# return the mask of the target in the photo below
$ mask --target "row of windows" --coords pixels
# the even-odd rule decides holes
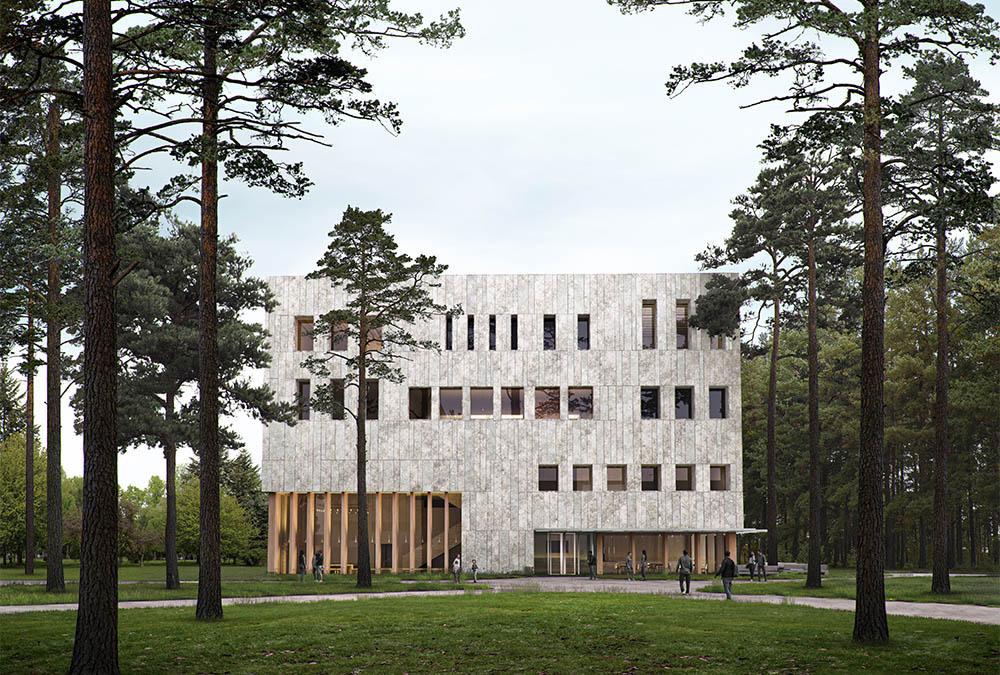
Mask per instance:
[[[594,491],[593,465],[573,465],[572,470],[572,491]],[[538,465],[538,491],[559,491],[559,465]],[[606,465],[606,491],[625,491],[627,484],[627,465]],[[695,465],[675,465],[674,491],[695,491]],[[661,485],[661,465],[641,465],[641,491],[659,491],[663,489]],[[710,491],[729,491],[729,465],[710,465]]]
[[[567,403],[568,419],[592,419],[594,411],[594,395],[592,387],[572,386],[567,388]],[[534,387],[535,419],[561,419],[561,387]],[[492,419],[494,415],[494,389],[490,387],[469,387],[469,413],[471,419]],[[439,419],[463,419],[463,387],[439,387]],[[500,387],[500,414],[503,419],[520,419],[524,417],[524,387]],[[432,418],[431,387],[410,387],[408,394],[409,420],[428,420]],[[674,387],[674,419],[694,419],[694,387]],[[640,415],[642,419],[660,419],[660,387],[640,387]],[[727,417],[727,389],[720,387],[709,387],[709,418],[722,419]],[[296,391],[299,420],[310,419],[311,380],[298,380]],[[379,411],[379,380],[369,380],[367,390],[367,419],[377,420]],[[343,407],[345,379],[332,379],[331,386],[334,402]],[[334,414],[334,419],[343,419],[343,409]]]
[[[656,349],[658,345],[656,326],[657,322],[657,300],[642,300],[642,349]],[[689,345],[689,323],[690,301],[678,300],[675,309],[675,333],[677,349],[687,349]],[[314,317],[296,317],[296,351],[314,351]],[[577,319],[577,350],[589,350],[591,343],[591,320],[589,314],[578,314]],[[542,350],[556,350],[556,315],[543,315]],[[330,351],[347,351],[348,344],[346,332],[342,326],[331,332]],[[445,316],[445,350],[455,350],[454,331],[455,316]],[[497,350],[497,314],[488,316],[488,350]],[[475,315],[467,315],[466,348],[471,351],[476,349],[475,338]],[[509,346],[511,350],[518,350],[518,315],[510,315]],[[711,349],[725,349],[725,337],[712,336]],[[369,332],[369,343],[381,343],[381,329],[376,329]]]

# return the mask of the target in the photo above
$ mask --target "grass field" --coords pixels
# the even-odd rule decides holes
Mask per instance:
[[[931,579],[927,577],[899,577],[887,576],[885,582],[887,600],[918,602],[932,602],[1000,606],[1000,576],[979,577],[951,576],[952,593],[948,595],[931,594],[930,589]],[[734,593],[740,595],[762,595],[802,596],[853,599],[855,595],[855,579],[853,574],[840,573],[824,577],[822,587],[818,589],[806,588],[804,579],[785,581],[776,580],[765,583],[737,582],[734,586]],[[721,583],[715,583],[704,588],[704,592],[723,592]]]
[[[161,561],[152,561],[140,566],[136,564],[124,564],[119,567],[119,581],[163,581],[165,577],[165,564]],[[268,577],[264,566],[245,566],[223,565],[222,570],[223,580],[262,580]],[[39,561],[35,567],[34,574],[29,576],[24,574],[23,568],[0,568],[0,580],[46,580],[46,570],[44,561]],[[196,581],[198,577],[198,564],[193,562],[185,561],[179,564],[179,576],[182,581]],[[78,560],[64,562],[64,577],[67,582],[78,580],[80,570]]]
[[[444,583],[428,578],[410,583],[403,583],[399,577],[380,575],[373,578],[373,586],[369,589],[359,589],[353,576],[330,575],[322,582],[315,582],[309,577],[303,582],[283,577],[265,581],[224,581],[222,587],[223,597],[249,597],[366,592],[393,592],[419,590],[440,590],[485,587],[484,582],[477,585]],[[47,593],[44,586],[38,585],[5,586],[0,588],[0,606],[9,605],[68,603],[77,601],[78,583],[68,583],[66,593]],[[160,581],[119,585],[119,601],[197,598],[197,584],[184,584],[177,590],[167,590]]]
[[[967,623],[890,616],[891,643],[885,646],[855,646],[850,639],[853,617],[850,613],[791,606],[725,604],[629,594],[553,594],[526,592],[461,596],[376,599],[350,603],[280,604],[227,607],[222,622],[196,623],[190,609],[123,610],[119,613],[120,657],[123,672],[168,673],[221,672],[277,673],[282,672],[645,672],[668,669],[726,672],[897,672],[913,670],[968,673],[995,672],[1000,628]],[[40,613],[0,618],[0,661],[8,673],[66,672],[76,617],[73,613]],[[745,626],[766,626],[766,635]]]

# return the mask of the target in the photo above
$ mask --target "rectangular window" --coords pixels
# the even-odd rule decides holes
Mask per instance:
[[[543,350],[556,350],[556,319],[554,315],[544,315],[543,320]]]
[[[374,379],[372,380],[367,380],[366,417],[369,420],[378,420],[379,416],[379,380]]]
[[[474,350],[475,344],[475,328],[474,330],[475,323],[473,314],[467,317],[467,350]]]
[[[382,326],[369,328],[367,331],[366,351],[371,352],[376,352],[382,350]]]
[[[314,321],[313,317],[298,317],[295,319],[296,341],[296,351],[313,351],[314,347],[314,339],[313,335]]]
[[[554,465],[539,465],[538,470],[538,491],[558,491],[558,466]]]
[[[338,322],[333,328],[331,332],[331,350],[338,352],[345,352],[348,348],[347,324],[343,322]]]
[[[643,300],[642,305],[642,349],[656,349],[656,300]]]
[[[693,419],[693,388],[689,387],[677,387],[675,390],[675,419]]]
[[[311,411],[311,384],[309,380],[297,380],[296,385],[296,401],[298,409],[298,420],[309,420]]]
[[[568,390],[568,419],[592,419],[593,415],[593,389],[590,387],[570,387]]]
[[[535,387],[535,419],[560,419],[560,387]]]
[[[488,324],[489,331],[488,344],[488,350],[496,350],[496,340],[497,336],[496,329],[496,315],[489,315]]]
[[[660,391],[658,387],[641,387],[640,393],[641,419],[660,419]]]
[[[590,350],[590,315],[582,314],[577,317],[577,332],[578,350]]]
[[[592,465],[575,465],[573,468],[573,491],[593,491],[592,470]]]
[[[727,392],[725,388],[714,388],[709,388],[709,417],[712,419],[725,419],[727,416]]]
[[[453,350],[453,317],[449,315],[445,317],[445,350]]]
[[[710,491],[724,491],[729,490],[729,469],[728,465],[712,465],[710,468]]]
[[[431,392],[430,388],[424,387],[409,387],[409,419],[414,420],[426,420],[431,419]]]
[[[474,387],[470,389],[470,416],[474,419],[493,418],[493,388],[478,388]]]
[[[450,388],[441,387],[439,391],[439,416],[443,419],[461,419],[463,415],[462,404],[462,389],[458,387]]]
[[[643,465],[641,468],[641,487],[642,491],[660,491],[660,465]]]
[[[346,383],[344,379],[333,379],[331,382],[331,396],[333,404],[333,408],[331,412],[331,418],[338,420],[343,420],[345,416],[344,406],[345,402],[344,396]]]
[[[686,300],[678,300],[676,304],[676,333],[677,349],[688,349],[689,345],[688,336],[688,320],[690,303]]]
[[[511,315],[510,320],[510,350],[518,350],[518,319],[517,315]]]
[[[519,387],[501,387],[501,417],[510,419],[517,418],[523,418],[524,414],[523,409],[523,389]]]
[[[719,335],[714,335],[710,337],[710,349],[715,350],[726,350],[726,337]]]
[[[626,491],[626,465],[609,465],[607,468],[607,491]]]
[[[694,465],[677,465],[675,469],[675,491],[694,491]]]

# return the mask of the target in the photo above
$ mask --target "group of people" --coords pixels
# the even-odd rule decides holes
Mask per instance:
[[[318,551],[313,555],[312,565],[313,581],[323,582],[325,566],[324,565],[324,557],[322,551]],[[298,581],[304,581],[307,567],[305,551],[300,548],[297,564]]]
[[[756,552],[751,550],[747,566],[751,581],[757,580],[766,582],[767,578],[767,569],[766,571],[767,560],[762,551],[758,549]]]
[[[461,554],[457,554],[452,564],[453,579],[455,583],[461,582],[462,566]],[[472,583],[478,583],[478,565],[477,561],[474,557],[471,561],[469,571],[472,574]]]

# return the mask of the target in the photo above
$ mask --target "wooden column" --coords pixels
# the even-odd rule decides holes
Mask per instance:
[[[382,507],[381,492],[376,493],[374,538],[375,546],[375,572],[380,574],[382,565],[381,554],[381,539]]]
[[[331,544],[332,534],[332,496],[330,492],[325,492],[325,502],[323,529],[323,543],[324,571],[329,574],[332,570],[331,565],[332,546]]]
[[[275,511],[276,507],[276,497],[275,493],[268,493],[268,532],[267,555],[267,571],[271,573],[276,572],[277,560],[277,542],[278,538],[276,526],[277,526],[277,519]]]
[[[737,543],[736,532],[725,533],[726,547],[730,551],[734,562],[738,559]]]
[[[633,563],[633,569],[637,570],[638,566],[638,560],[637,556],[635,535],[631,533],[628,536],[628,543]]]
[[[392,511],[391,520],[392,524],[391,541],[391,573],[398,573],[399,549],[398,545],[399,539],[398,527],[399,523],[399,493],[393,493],[392,498]]]
[[[410,568],[410,572],[415,572],[417,568],[415,557],[415,542],[416,530],[415,515],[416,493],[410,493],[409,505],[410,511],[409,525],[410,531],[409,556]]]
[[[348,494],[344,492],[340,494],[341,500],[341,573],[347,575],[348,539]]]
[[[293,492],[289,496],[289,521],[288,558],[289,562],[288,567],[288,573],[294,574],[297,573],[298,553],[296,549],[297,544],[298,494]]]
[[[600,575],[604,573],[604,559],[603,555],[604,541],[604,534],[598,533],[596,537],[596,543],[597,573]],[[548,555],[548,546],[546,541],[546,559]]]
[[[306,540],[306,557],[307,567],[311,570],[315,547],[314,535],[315,529],[315,493],[310,492],[307,497]]]
[[[447,571],[450,565],[449,531],[449,518],[450,505],[448,494],[444,493],[443,497],[444,503],[444,531],[443,535],[444,565]]]
[[[669,572],[671,564],[670,552],[669,547],[669,533],[662,533],[663,541],[663,550],[664,572]]]
[[[429,492],[427,496],[426,522],[427,530],[425,550],[426,552],[426,563],[428,572],[432,571],[432,541],[433,511],[433,494]]]
[[[704,534],[697,534],[696,537],[699,553],[699,568],[704,569],[710,573],[715,572],[708,567],[709,559],[707,549],[707,536]]]

